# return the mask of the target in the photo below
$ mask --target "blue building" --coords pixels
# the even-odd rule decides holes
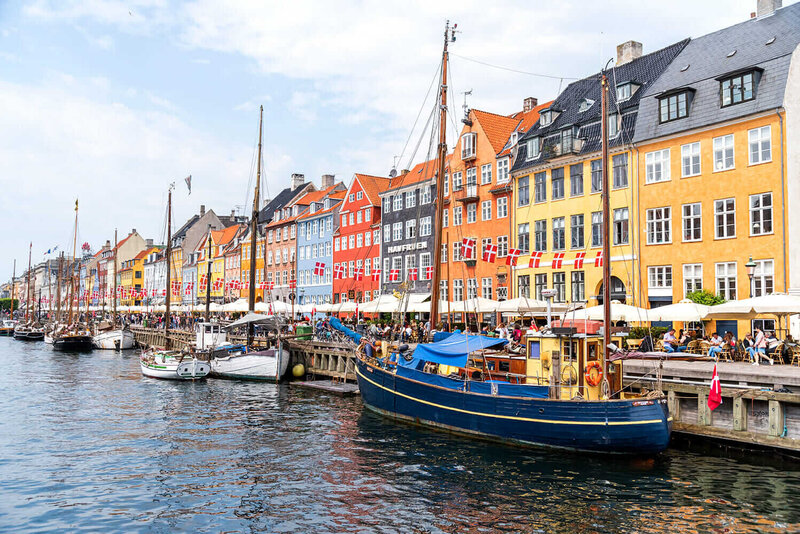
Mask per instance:
[[[297,219],[297,303],[316,305],[332,302],[333,254],[333,234],[338,229],[339,211],[345,191],[336,191],[318,202],[311,202],[306,214]]]

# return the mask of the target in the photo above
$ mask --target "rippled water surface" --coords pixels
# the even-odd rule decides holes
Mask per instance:
[[[625,460],[508,448],[397,425],[364,411],[359,399],[345,399],[282,385],[213,380],[192,384],[142,378],[135,353],[98,352],[80,355],[56,353],[47,346],[0,339],[0,531],[89,531],[444,532],[800,532],[800,472],[673,450],[654,460]]]

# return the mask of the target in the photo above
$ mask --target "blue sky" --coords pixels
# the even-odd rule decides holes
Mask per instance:
[[[13,257],[25,264],[28,241],[33,241],[34,261],[55,244],[65,249],[71,241],[74,198],[81,200],[79,239],[97,248],[118,229],[122,237],[132,228],[158,241],[163,235],[167,184],[177,180],[174,219],[178,226],[202,204],[222,214],[247,205],[257,131],[257,105],[265,105],[265,162],[267,187],[274,196],[296,171],[319,184],[320,175],[333,172],[348,184],[354,172],[386,175],[410,135],[414,146],[421,133],[411,129],[440,60],[443,25],[448,17],[462,31],[452,49],[451,109],[460,118],[463,91],[471,89],[470,106],[505,115],[519,110],[526,95],[549,101],[572,79],[597,72],[615,53],[615,45],[632,38],[644,43],[645,54],[686,37],[695,37],[747,19],[756,0],[720,0],[657,2],[613,1],[433,2],[235,2],[146,0],[0,2],[0,208],[5,225],[0,279],[10,277]],[[564,77],[553,79],[487,67],[466,58],[533,73]],[[188,197],[181,179],[193,175],[193,193]],[[397,167],[410,166],[410,148]],[[413,159],[425,158],[427,141]]]

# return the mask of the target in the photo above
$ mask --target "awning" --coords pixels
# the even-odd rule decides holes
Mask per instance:
[[[470,353],[474,351],[497,346],[501,346],[507,343],[506,339],[475,335],[458,334],[454,333],[441,341],[434,343],[419,344],[414,351],[412,360],[408,362],[403,358],[398,358],[400,365],[411,367],[417,366],[414,360],[420,360],[457,367],[465,367]]]

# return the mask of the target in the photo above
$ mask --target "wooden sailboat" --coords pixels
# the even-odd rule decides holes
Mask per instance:
[[[13,265],[11,288],[10,311],[9,318],[4,320],[0,326],[0,336],[7,336],[5,337],[13,336],[17,321],[14,320],[14,306],[15,294],[16,264],[16,260],[14,260]]]
[[[211,374],[215,377],[256,380],[279,380],[286,372],[290,358],[285,352],[279,340],[276,347],[253,351],[249,350],[253,343],[255,324],[267,322],[266,318],[255,315],[256,267],[256,253],[262,158],[263,105],[260,109],[257,173],[250,227],[251,266],[249,272],[250,281],[248,315],[252,320],[246,321],[244,325],[247,329],[247,346],[225,344],[218,347],[205,347],[200,345],[201,336],[198,332],[198,349],[209,349],[210,353]],[[211,323],[203,323],[197,326],[204,331],[210,329],[212,334],[214,329],[220,327]],[[210,339],[219,339],[212,335]]]
[[[14,330],[14,338],[19,340],[28,341],[40,341],[44,339],[44,328],[38,321],[34,314],[30,313],[33,304],[31,296],[33,291],[31,283],[31,270],[32,242],[29,246],[29,260],[26,285],[26,305],[24,322],[16,326]]]
[[[113,253],[114,263],[114,273],[112,315],[112,320],[110,324],[104,323],[97,327],[97,332],[93,338],[94,346],[99,349],[118,350],[132,349],[135,345],[135,339],[133,333],[126,325],[121,328],[118,327],[117,320],[117,283],[118,261],[118,243],[117,230],[115,230],[115,236]]]
[[[668,447],[672,425],[665,396],[655,393],[645,397],[621,393],[622,361],[609,362],[610,331],[605,327],[603,336],[579,336],[574,332],[561,332],[554,329],[527,336],[528,356],[519,358],[502,350],[507,340],[476,335],[452,334],[442,341],[418,345],[412,354],[405,350],[383,358],[371,344],[362,344],[356,358],[356,374],[363,403],[369,409],[392,418],[483,438],[535,446],[608,453],[637,454],[655,454]],[[448,43],[455,37],[448,23],[445,34],[440,93],[439,165],[435,227],[436,243],[434,250],[441,250],[444,162],[446,154],[446,126]],[[608,257],[608,200],[606,104],[608,85],[604,75],[602,81],[603,194],[605,258]],[[572,359],[576,351],[586,363],[586,381],[577,380],[561,366]],[[435,261],[432,288],[435,294],[439,286],[441,262]],[[438,324],[438,299],[433,297],[431,305],[431,323]],[[605,260],[604,303],[609,304],[608,264]],[[533,363],[542,363],[538,369],[545,375],[531,373]],[[510,371],[517,363],[522,365],[521,372]],[[607,310],[605,324],[610,325]],[[355,341],[362,337],[352,333]]]
[[[176,380],[191,380],[202,379],[209,375],[210,367],[208,363],[200,360],[193,356],[189,357],[185,352],[178,350],[170,350],[169,330],[170,322],[171,274],[171,203],[174,184],[171,184],[168,191],[166,252],[166,291],[164,328],[165,338],[165,347],[154,347],[143,351],[140,360],[141,373],[146,377]]]

